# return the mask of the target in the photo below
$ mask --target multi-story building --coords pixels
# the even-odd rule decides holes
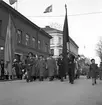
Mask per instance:
[[[19,57],[23,55],[27,55],[28,52],[33,52],[34,54],[47,56],[49,55],[50,45],[50,40],[52,37],[47,33],[39,27],[33,23],[17,11],[7,4],[1,0],[0,3],[0,59],[3,59],[4,57],[4,53],[5,47],[4,49],[5,44],[5,40],[7,29],[8,21],[9,17],[9,13],[10,14],[12,18],[12,22],[14,23],[16,31],[15,36],[16,37],[15,40],[15,54]]]
[[[58,55],[62,53],[63,41],[63,32],[59,30],[52,28],[48,26],[45,26],[47,27],[43,28],[46,32],[52,36],[52,39],[50,41],[50,48],[51,52],[54,56],[54,58],[58,58],[56,57],[60,56]],[[79,48],[77,44],[71,39],[73,38],[70,38],[70,49],[71,53],[75,55],[76,57],[78,54],[78,48]],[[69,50],[69,44],[68,46],[68,52]]]

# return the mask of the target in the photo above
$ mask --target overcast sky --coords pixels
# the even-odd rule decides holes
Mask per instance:
[[[88,57],[93,58],[95,58],[97,63],[99,61],[97,57],[95,49],[96,49],[96,45],[100,37],[101,35],[102,37],[102,13],[93,14],[85,15],[70,16],[71,15],[88,13],[97,12],[102,12],[102,0],[18,0],[18,11],[27,17],[37,25],[41,27],[46,27],[44,26],[49,25],[53,23],[57,23],[63,26],[64,20],[65,10],[64,5],[67,4],[68,11],[67,11],[69,16],[68,17],[69,33],[70,37],[78,44],[79,48],[79,54],[83,54]],[[53,6],[53,12],[51,13],[47,13],[45,14],[43,13],[46,8],[52,4]],[[57,17],[47,17],[49,16],[57,16]],[[8,0],[4,0],[4,1],[8,3]],[[63,17],[59,17],[58,16],[62,16],[63,14]],[[85,50],[84,48],[85,45]],[[13,6],[15,6],[14,4]],[[44,16],[46,17],[43,17]]]

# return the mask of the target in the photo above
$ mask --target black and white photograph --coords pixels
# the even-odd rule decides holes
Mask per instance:
[[[0,0],[0,105],[102,105],[102,0]]]

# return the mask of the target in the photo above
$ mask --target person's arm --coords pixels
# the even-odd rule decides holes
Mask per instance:
[[[91,66],[90,64],[89,71],[93,70],[91,68]]]

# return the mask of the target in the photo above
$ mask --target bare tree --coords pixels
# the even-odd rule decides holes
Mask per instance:
[[[99,56],[99,57],[102,62],[102,36],[98,43],[96,47],[96,51],[98,56]]]

